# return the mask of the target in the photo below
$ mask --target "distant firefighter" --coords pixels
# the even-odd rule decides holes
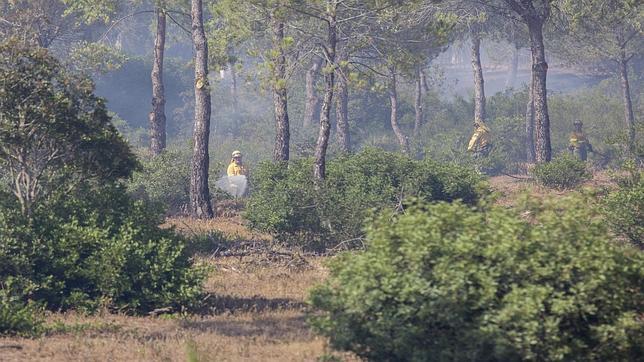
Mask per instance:
[[[232,154],[232,158],[230,163],[227,169],[227,176],[237,176],[246,175],[247,171],[242,161],[242,153],[236,150]]]
[[[472,152],[475,157],[483,157],[487,156],[490,152],[492,147],[491,137],[491,133],[489,129],[485,124],[481,123],[474,123],[474,132],[469,142],[467,150],[468,152]]]
[[[587,152],[594,152],[592,146],[584,134],[582,130],[583,123],[579,119],[573,122],[574,128],[574,132],[570,135],[569,145],[568,149],[574,156],[583,161],[587,161]]]

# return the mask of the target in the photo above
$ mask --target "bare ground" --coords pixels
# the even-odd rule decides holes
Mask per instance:
[[[105,313],[89,316],[73,313],[53,313],[47,316],[47,323],[54,330],[43,337],[33,339],[19,338],[0,338],[0,361],[315,361],[321,356],[335,355],[343,360],[356,360],[348,354],[331,353],[326,339],[315,335],[306,323],[306,298],[310,287],[323,280],[326,275],[323,258],[305,257],[297,255],[279,260],[268,260],[264,254],[239,257],[216,257],[205,260],[213,267],[205,289],[212,294],[204,302],[206,311],[201,315],[182,316],[168,315],[138,317]],[[186,220],[171,220],[173,224],[185,222],[190,229],[207,228],[235,230],[240,226],[236,220],[203,223]]]

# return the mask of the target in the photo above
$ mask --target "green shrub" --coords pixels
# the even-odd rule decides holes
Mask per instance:
[[[263,163],[252,175],[251,183],[253,190],[245,216],[250,222],[250,226],[261,231],[274,234],[278,239],[312,248],[323,248],[343,242],[358,242],[362,236],[363,222],[372,209],[381,210],[400,211],[409,197],[419,197],[428,201],[451,201],[459,199],[471,204],[476,203],[483,191],[480,177],[474,172],[462,167],[434,162],[430,160],[416,161],[402,155],[373,149],[368,149],[355,155],[329,160],[327,167],[327,178],[317,186],[312,179],[312,163],[307,160],[291,161],[287,167],[281,164]]]
[[[185,209],[189,202],[190,172],[190,157],[188,153],[177,149],[167,149],[159,155],[155,157],[144,157],[141,163],[142,165],[141,170],[134,173],[132,180],[128,186],[129,191],[138,198],[163,205],[170,213],[177,213]]]
[[[204,270],[195,266],[189,253],[185,248],[185,241],[171,230],[165,230],[157,227],[163,220],[160,212],[142,203],[131,201],[121,186],[107,185],[100,189],[89,188],[78,193],[84,197],[57,194],[36,210],[30,219],[9,208],[0,208],[0,281],[9,277],[21,277],[33,283],[35,288],[31,296],[34,300],[42,302],[50,309],[82,308],[92,310],[102,305],[121,310],[143,312],[159,307],[189,307],[201,292]]]
[[[532,220],[524,220],[519,214],[499,207],[478,211],[460,203],[420,204],[393,218],[388,213],[377,218],[368,230],[367,251],[359,253],[347,253],[332,261],[330,278],[311,292],[310,302],[318,311],[311,320],[315,329],[329,338],[334,348],[352,351],[369,360],[382,361],[429,361],[610,360],[637,360],[643,353],[644,328],[641,322],[644,272],[644,254],[629,247],[623,248],[611,241],[601,219],[584,200],[568,199],[560,203],[535,204],[527,208]]]
[[[9,335],[31,336],[39,333],[42,325],[42,320],[41,311],[38,305],[31,301],[26,301],[26,296],[27,292],[22,286],[18,287],[16,282],[13,278],[9,278],[4,283],[0,283],[0,336]]]
[[[642,171],[634,170],[628,179],[622,180],[620,189],[608,195],[604,203],[605,216],[614,232],[618,235],[622,235],[635,245],[644,248],[644,216],[644,177]]]
[[[134,173],[132,180],[128,183],[128,191],[137,199],[156,204],[162,205],[168,214],[179,214],[186,211],[190,202],[189,197],[191,158],[190,149],[168,148],[154,158],[147,154],[147,149],[141,156],[141,169]],[[209,185],[211,196],[218,200],[231,197],[215,187],[215,183],[219,178],[221,173],[225,170],[224,166],[216,162],[210,162]]]
[[[591,178],[591,174],[588,170],[585,162],[581,161],[570,155],[562,155],[549,162],[536,165],[533,170],[533,175],[540,184],[547,187],[559,189],[570,189],[579,185],[583,182]]]

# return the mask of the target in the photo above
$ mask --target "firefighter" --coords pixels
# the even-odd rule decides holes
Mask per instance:
[[[587,152],[594,152],[590,143],[584,134],[582,130],[583,123],[579,120],[573,121],[574,128],[574,132],[571,133],[569,143],[568,149],[574,156],[583,161],[587,161]]]
[[[232,153],[232,158],[230,163],[227,169],[227,176],[238,176],[242,175],[247,176],[247,171],[242,161],[242,153],[237,150]]]
[[[490,153],[492,146],[491,137],[491,133],[489,129],[485,124],[481,123],[474,123],[474,132],[469,142],[467,150],[468,152],[472,152],[475,158],[486,157]]]

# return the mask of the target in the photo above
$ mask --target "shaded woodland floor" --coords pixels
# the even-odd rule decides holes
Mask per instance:
[[[88,316],[77,313],[51,313],[47,316],[48,334],[38,338],[0,338],[0,361],[314,361],[333,356],[345,361],[357,360],[356,356],[331,352],[326,339],[315,335],[306,323],[307,308],[305,303],[310,287],[324,280],[328,272],[324,265],[326,257],[318,257],[292,252],[280,252],[270,248],[247,245],[270,245],[270,238],[250,232],[238,215],[207,221],[196,221],[185,218],[170,219],[168,223],[187,235],[206,233],[212,230],[218,230],[230,238],[242,241],[247,246],[241,252],[217,253],[202,258],[212,269],[205,286],[208,296],[203,302],[203,313],[188,316],[168,315],[134,317],[106,312]],[[533,181],[507,176],[490,178],[491,187],[498,193],[498,204],[511,207],[523,192],[538,196],[566,194],[536,186]],[[600,173],[583,186],[604,188],[612,185],[607,174]]]

